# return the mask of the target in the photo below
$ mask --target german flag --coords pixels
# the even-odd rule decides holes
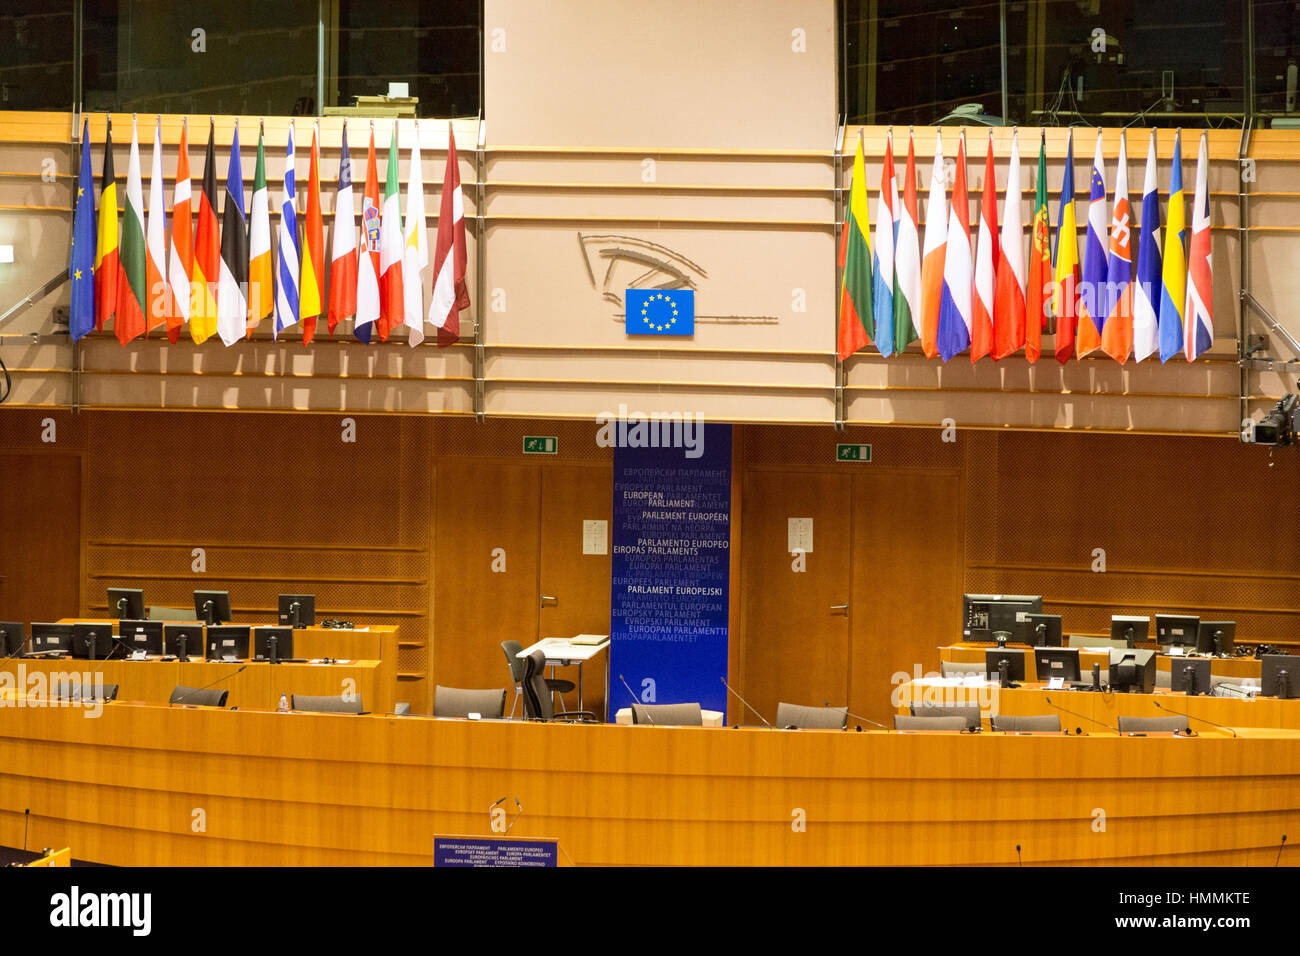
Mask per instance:
[[[192,302],[190,328],[193,341],[201,345],[216,332],[217,312],[217,294],[220,272],[220,252],[219,229],[215,206],[215,193],[214,123],[210,122],[210,130],[205,157],[205,167],[199,202],[193,265],[193,284],[195,292]]]

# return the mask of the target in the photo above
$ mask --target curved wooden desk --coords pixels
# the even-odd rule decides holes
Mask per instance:
[[[76,846],[82,859],[125,865],[429,865],[435,834],[488,835],[490,806],[505,794],[519,799],[524,811],[512,834],[558,838],[563,861],[581,864],[723,865],[1016,864],[1018,843],[1025,864],[1272,864],[1282,832],[1300,832],[1300,734],[1278,730],[1193,738],[1072,737],[559,725],[189,709],[117,702],[93,720],[73,709],[0,709],[0,844],[21,845],[24,807],[32,808],[29,845]],[[1290,849],[1281,862],[1300,863],[1300,851]]]

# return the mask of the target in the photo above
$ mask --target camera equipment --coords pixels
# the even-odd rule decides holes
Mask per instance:
[[[1297,408],[1300,404],[1300,398],[1294,393],[1287,393],[1255,426],[1252,441],[1258,444],[1274,446],[1285,446],[1293,444],[1296,439],[1296,430]]]

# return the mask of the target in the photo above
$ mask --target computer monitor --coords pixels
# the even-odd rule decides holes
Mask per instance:
[[[1262,671],[1261,696],[1291,699],[1300,698],[1300,656],[1284,654],[1267,654],[1262,657]]]
[[[163,654],[163,641],[164,625],[163,621],[143,620],[128,620],[124,619],[119,622],[119,639],[127,654],[141,651],[150,656],[158,656]]]
[[[219,625],[228,623],[232,618],[228,591],[219,591],[195,590],[193,593],[194,607],[196,619],[204,622],[209,625]]]
[[[1157,643],[1163,647],[1196,648],[1198,639],[1199,616],[1163,615],[1157,614],[1156,619],[1156,627]]]
[[[33,654],[40,654],[67,653],[71,650],[72,638],[72,625],[49,623],[38,623],[34,622],[31,626],[31,641]]]
[[[1026,643],[1036,647],[1044,646],[1051,647],[1060,647],[1062,643],[1062,620],[1060,615],[1030,613],[1026,615]]]
[[[293,658],[293,631],[292,627],[270,626],[260,626],[252,628],[253,640],[253,659],[260,661],[268,661],[275,663]]]
[[[278,620],[280,625],[296,628],[302,628],[315,625],[315,596],[304,594],[281,594],[278,598]]]
[[[204,627],[201,625],[164,623],[163,654],[175,656],[182,661],[192,658],[202,659],[204,655]]]
[[[963,640],[979,640],[984,638],[972,636],[972,631],[1011,630],[1014,636],[1016,629],[1004,625],[1018,623],[1017,613],[1042,613],[1042,596],[1026,595],[976,594],[965,594],[963,598]]]
[[[1124,641],[1127,648],[1133,648],[1139,643],[1146,642],[1149,638],[1150,618],[1146,616],[1120,615],[1112,615],[1110,636],[1113,641]]]
[[[113,654],[115,642],[112,625],[107,623],[100,624],[90,623],[74,623],[72,627],[72,637],[70,649],[72,658],[98,660],[104,660]]]
[[[115,619],[143,619],[145,615],[143,591],[139,589],[115,588],[107,588],[108,605],[110,616]]]
[[[1075,648],[1047,648],[1035,648],[1034,654],[1037,677],[1040,682],[1046,682],[1053,678],[1060,678],[1067,682],[1078,682],[1081,678],[1079,650]]]
[[[249,655],[250,627],[246,625],[227,625],[206,627],[206,658],[210,661],[219,661],[228,659],[239,660],[246,660]]]
[[[8,658],[17,657],[24,653],[26,648],[26,637],[23,624],[19,622],[0,622],[0,657]]]
[[[990,680],[997,678],[1003,687],[1011,687],[1025,680],[1026,669],[1025,662],[1025,651],[1017,649],[995,649],[991,648],[985,650],[985,667]],[[1002,676],[1002,662],[1006,663],[1006,675]]]
[[[1151,649],[1112,649],[1109,658],[1109,686],[1112,691],[1136,693],[1152,693],[1155,685],[1156,665],[1156,652]]]
[[[1197,636],[1196,645],[1198,652],[1226,655],[1232,654],[1235,646],[1235,621],[1200,621]]]
[[[1171,690],[1175,692],[1184,692],[1189,696],[1208,695],[1212,689],[1211,678],[1211,660],[1207,658],[1187,658],[1174,656],[1170,659],[1171,669]]]

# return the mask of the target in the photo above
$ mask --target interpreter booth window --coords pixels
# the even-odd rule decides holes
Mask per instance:
[[[74,101],[74,3],[70,0],[6,0],[0,7],[0,110],[39,110],[62,111],[70,110]]]

